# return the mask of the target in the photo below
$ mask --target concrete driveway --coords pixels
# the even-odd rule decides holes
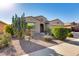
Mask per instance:
[[[74,38],[79,38],[79,32],[73,32]]]
[[[48,47],[44,49],[39,50],[28,54],[28,56],[79,56],[79,32],[73,32],[74,38],[68,38],[64,41],[62,42],[64,43],[59,44],[54,46]],[[25,54],[24,56],[26,56]]]
[[[33,52],[27,55],[32,56],[78,56],[79,54],[79,39],[73,39],[75,38],[71,39],[73,38],[68,38],[65,42],[58,45],[53,46],[43,49],[42,49],[38,51]]]

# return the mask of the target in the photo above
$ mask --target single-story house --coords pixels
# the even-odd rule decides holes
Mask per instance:
[[[32,31],[35,32],[40,33],[46,31],[47,26],[48,27],[57,26],[59,25],[64,26],[64,24],[61,20],[57,19],[50,21],[48,21],[46,17],[42,16],[37,16],[35,17],[31,16],[27,16],[29,17],[25,17],[25,22],[28,23],[33,23],[35,26]]]
[[[67,28],[71,29],[72,27],[73,26],[69,23],[65,23],[64,26],[66,28]]]
[[[46,17],[42,16],[37,16],[35,17],[31,16],[27,16],[29,17],[25,17],[25,22],[28,23],[33,23],[34,25],[34,29],[33,27],[32,32],[41,33],[45,32],[47,29],[47,27],[60,26],[58,25],[64,26],[64,24],[61,20],[57,19],[56,19],[49,21],[48,21]],[[0,33],[3,33],[4,29],[7,24],[1,21],[0,22]]]
[[[46,18],[42,16],[37,16],[35,17],[31,16],[27,16],[29,17],[25,17],[26,24],[27,23],[33,23],[34,25],[33,32],[39,32],[37,33],[44,32],[46,29],[45,28],[47,24],[47,19]]]

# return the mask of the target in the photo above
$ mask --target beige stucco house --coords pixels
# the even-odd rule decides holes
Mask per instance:
[[[64,24],[61,20],[57,19],[56,19],[49,21],[49,27],[58,26],[64,26]]]
[[[29,17],[25,17],[26,24],[27,23],[33,23],[34,24],[34,28],[31,30],[34,32],[41,33],[47,30],[45,29],[48,27],[50,27],[58,25],[64,25],[64,23],[58,19],[52,20],[53,21],[48,21],[46,17],[42,16],[37,16],[35,17],[31,16],[27,16]]]

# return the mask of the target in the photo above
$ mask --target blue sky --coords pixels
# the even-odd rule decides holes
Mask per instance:
[[[25,12],[25,16],[37,16],[41,15],[45,16],[48,20],[52,20],[57,18],[66,23],[73,22],[73,21],[78,22],[79,22],[79,4],[77,3],[73,4],[75,3],[42,3],[38,4],[38,3],[35,4],[31,3],[33,4],[28,3],[30,4],[24,3],[26,4],[18,3],[17,4],[13,4],[13,6],[9,8],[7,6],[7,10],[6,8],[2,9],[0,9],[0,20],[4,21],[8,23],[11,23],[12,18],[11,20],[12,17],[15,13],[19,16],[21,16],[22,13]]]

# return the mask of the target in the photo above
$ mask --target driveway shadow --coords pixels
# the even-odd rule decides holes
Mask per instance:
[[[52,49],[46,48],[47,49],[40,50],[29,54],[29,56],[64,56],[60,54],[56,52],[56,51]]]
[[[20,41],[20,45],[22,49],[23,49],[25,53],[29,53],[42,49],[47,47],[40,45],[39,45],[33,42],[30,42],[26,40],[18,40]]]
[[[79,41],[74,41],[66,39],[65,41],[64,39],[64,42],[75,45],[79,46]]]
[[[23,49],[25,53],[28,53],[36,51],[41,49],[46,48],[46,47],[39,45],[35,43],[24,40],[20,40],[20,45],[22,49]]]
[[[20,41],[20,45],[22,49],[25,53],[29,53],[29,54],[36,51],[46,48],[47,48],[47,47],[37,44],[33,42],[29,42],[25,40],[18,40]],[[54,55],[59,55],[59,54],[54,51]],[[51,50],[51,49],[50,48],[50,50]]]

